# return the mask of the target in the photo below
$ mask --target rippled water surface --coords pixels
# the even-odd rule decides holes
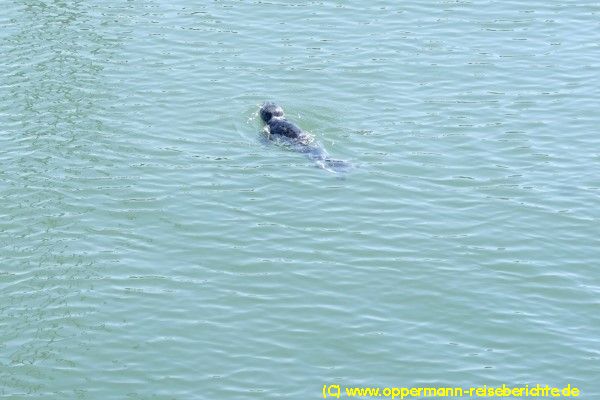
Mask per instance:
[[[6,0],[0,18],[0,397],[52,399],[305,399],[321,397],[322,384],[393,386],[573,384],[586,399],[600,398],[600,116],[600,3],[593,1],[200,1],[98,1]],[[304,155],[266,141],[256,111],[265,98],[278,101],[292,120],[314,135],[333,157],[352,162],[353,170],[337,175],[318,168]]]

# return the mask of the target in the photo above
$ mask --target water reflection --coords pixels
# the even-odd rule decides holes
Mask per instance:
[[[101,30],[110,17],[110,13],[100,14],[84,1],[25,1],[6,5],[12,18],[7,24],[8,34],[0,44],[1,54],[0,69],[4,71],[0,101],[0,111],[5,121],[0,158],[0,228],[2,305],[0,309],[0,379],[3,383],[2,394],[29,393],[46,393],[50,374],[55,378],[64,376],[64,382],[52,384],[52,390],[68,389],[75,379],[55,371],[71,369],[78,362],[71,357],[77,353],[66,349],[85,348],[90,327],[85,326],[85,316],[94,312],[91,301],[85,301],[93,290],[93,281],[98,276],[93,263],[103,258],[93,255],[85,243],[89,232],[86,228],[85,219],[90,210],[81,199],[91,194],[80,190],[82,180],[95,178],[94,160],[102,154],[102,137],[106,129],[100,119],[111,102],[103,65],[119,47],[119,41],[105,36]]]

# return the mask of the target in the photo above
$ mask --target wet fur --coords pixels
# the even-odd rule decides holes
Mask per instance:
[[[346,161],[331,159],[323,147],[318,144],[313,142],[312,137],[295,124],[286,119],[282,108],[274,103],[270,102],[265,102],[260,109],[259,113],[263,121],[266,125],[266,129],[269,134],[269,139],[278,138],[285,138],[290,141],[294,149],[300,152],[307,154],[310,159],[314,160],[319,167],[334,172],[341,172],[347,170],[350,166]]]

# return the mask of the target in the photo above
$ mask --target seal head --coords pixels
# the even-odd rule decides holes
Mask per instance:
[[[279,106],[272,102],[265,102],[262,106],[260,110],[260,115],[262,120],[267,124],[271,121],[272,118],[277,117],[283,117],[284,115],[283,109]]]

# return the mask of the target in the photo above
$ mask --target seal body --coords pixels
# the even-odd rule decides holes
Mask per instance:
[[[271,135],[279,135],[294,139],[300,137],[303,132],[298,126],[288,121],[284,116],[283,109],[274,103],[270,102],[265,102],[259,111],[262,119],[268,126],[268,130]]]
[[[278,135],[293,139],[297,139],[308,136],[297,125],[287,120],[284,116],[283,109],[274,103],[270,102],[265,102],[260,110],[260,114],[261,118],[267,126],[269,134],[274,135]]]
[[[269,133],[273,135],[281,135],[289,138],[296,139],[300,137],[304,132],[296,125],[290,122],[283,118],[279,117],[275,117],[270,120],[268,125],[269,127]]]
[[[296,151],[307,154],[310,159],[315,161],[319,167],[334,172],[340,172],[349,169],[350,165],[344,161],[331,159],[323,147],[319,144],[314,142],[312,136],[305,132],[295,124],[287,120],[281,107],[272,102],[265,102],[261,107],[259,111],[261,118],[266,125],[266,130],[269,134],[269,138],[279,137],[280,138],[285,138]]]

